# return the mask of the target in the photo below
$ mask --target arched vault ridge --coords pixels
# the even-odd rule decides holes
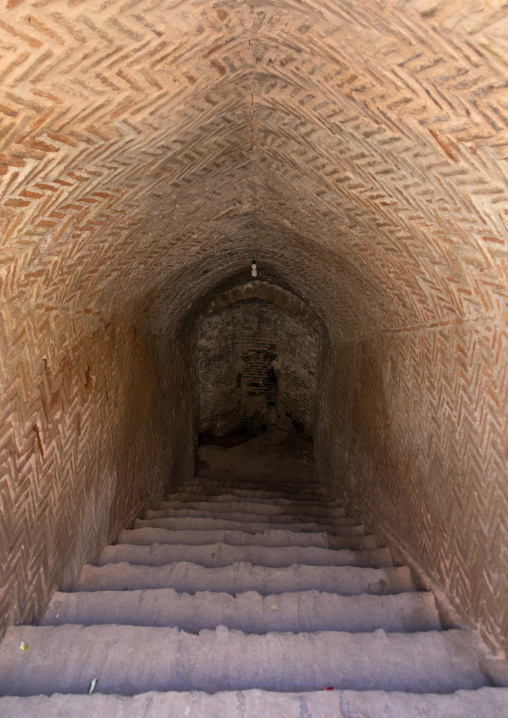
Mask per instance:
[[[296,295],[274,284],[261,281],[250,281],[241,286],[236,287],[223,293],[209,303],[203,311],[203,315],[208,315],[237,302],[252,299],[260,299],[279,306],[297,316],[318,332],[322,322],[312,309]]]

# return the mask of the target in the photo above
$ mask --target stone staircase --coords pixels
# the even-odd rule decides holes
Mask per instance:
[[[71,593],[56,592],[39,625],[11,627],[0,647],[0,716],[137,718],[149,716],[317,718],[507,717],[508,689],[495,687],[484,649],[473,630],[443,629],[432,593],[419,591],[407,567],[394,566],[389,552],[349,518],[318,484],[245,482],[193,479],[121,535],[115,545],[107,546],[93,565],[84,566]]]

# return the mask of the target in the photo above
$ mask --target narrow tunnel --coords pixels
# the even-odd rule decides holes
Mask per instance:
[[[197,471],[206,478],[213,451],[277,434],[311,447],[312,484],[316,482],[449,603],[467,625],[475,626],[490,649],[504,656],[508,645],[508,549],[507,438],[508,434],[507,151],[507,8],[502,2],[377,2],[244,2],[116,3],[9,0],[0,23],[1,123],[0,402],[0,636],[12,625],[38,620],[55,590],[69,590],[83,565]]]
[[[240,299],[227,304],[222,296],[214,304],[215,311],[207,313],[196,326],[194,339],[197,365],[198,416],[198,431],[203,440],[215,440],[228,434],[251,436],[273,427],[298,434],[312,441],[316,412],[317,366],[321,358],[319,322],[296,296],[265,283],[258,282],[239,287]],[[294,309],[302,311],[299,316]]]
[[[262,279],[263,269],[261,276],[223,293],[210,302],[195,323],[185,322],[192,337],[191,344],[196,376],[198,449],[196,475],[213,479],[272,478],[280,481],[313,480],[313,445],[319,375],[326,339],[318,318],[302,300],[294,294]],[[230,449],[250,441],[249,447],[226,453],[217,452],[217,446]],[[268,433],[264,440],[252,441]]]

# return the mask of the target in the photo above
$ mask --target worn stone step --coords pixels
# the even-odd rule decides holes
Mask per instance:
[[[163,544],[202,545],[220,542],[238,546],[253,545],[276,546],[314,546],[328,549],[328,536],[327,532],[313,533],[306,533],[277,529],[268,529],[258,533],[251,533],[243,531],[222,529],[214,530],[174,530],[152,527],[145,527],[121,531],[118,537],[117,543],[148,545],[155,543]]]
[[[180,487],[211,487],[221,489],[231,487],[242,490],[285,491],[301,495],[306,494],[310,494],[324,496],[327,492],[323,484],[312,481],[295,481],[267,479],[242,479],[234,478],[214,479],[203,477],[195,477],[185,481]]]
[[[480,669],[476,652],[478,646],[471,631],[458,630],[405,634],[379,631],[353,634],[341,632],[246,634],[220,626],[214,631],[204,630],[195,635],[171,628],[112,625],[86,627],[67,624],[63,626],[22,626],[8,628],[0,658],[0,693],[20,696],[60,692],[84,693],[93,677],[98,678],[96,693],[119,693],[130,695],[147,691],[200,690],[211,692],[255,688],[279,691],[317,690],[331,685],[340,689],[451,693],[459,689],[476,689],[485,685],[485,678]],[[28,646],[26,651],[18,650],[22,641]]]
[[[160,566],[178,561],[185,561],[210,568],[227,566],[244,560],[254,565],[276,568],[290,566],[296,564],[318,566],[342,566],[385,567],[394,565],[388,548],[363,551],[337,550],[314,547],[293,547],[233,546],[222,543],[197,546],[158,544],[154,544],[150,546],[125,544],[109,545],[105,547],[99,556],[93,563],[98,566],[125,562],[136,565]]]
[[[287,484],[282,484],[272,485],[261,482],[255,482],[239,484],[235,482],[223,483],[215,483],[204,482],[196,484],[183,484],[176,488],[180,491],[203,491],[227,493],[231,490],[245,492],[244,496],[249,493],[255,494],[261,492],[266,495],[282,494],[281,498],[287,497],[296,500],[314,500],[318,502],[324,499],[326,500],[330,498],[325,492],[318,487],[304,487]]]
[[[221,502],[177,501],[162,501],[156,510],[191,510],[207,512],[232,513],[244,512],[248,514],[273,515],[288,515],[305,513],[307,516],[333,518],[345,517],[345,510],[340,507],[329,508],[311,504],[304,507],[287,502],[283,504],[274,504],[270,502],[246,501],[242,499],[234,501]]]
[[[183,503],[191,502],[224,503],[235,501],[239,502],[246,501],[250,503],[283,506],[292,506],[332,508],[341,508],[336,501],[321,499],[317,501],[295,498],[275,498],[273,492],[267,492],[268,497],[247,497],[235,492],[232,488],[229,493],[210,494],[204,491],[200,492],[182,492],[178,491],[168,495],[163,502],[170,503],[174,501],[179,501]]]
[[[284,499],[294,502],[300,501],[318,504],[323,500],[328,500],[328,497],[323,494],[299,494],[281,490],[269,491],[259,489],[255,490],[234,488],[234,486],[220,487],[201,485],[200,487],[196,486],[181,486],[176,489],[165,498],[168,500],[173,500],[183,495],[193,497],[206,497],[206,500],[214,496],[234,495],[240,498],[253,499],[265,498],[268,499]]]
[[[344,549],[348,548],[354,550],[360,550],[375,549],[379,547],[376,537],[372,534],[344,535],[338,535],[328,534],[328,547],[331,549]],[[357,529],[357,527],[350,527],[352,528]]]
[[[226,592],[232,595],[254,590],[263,595],[296,591],[317,590],[345,595],[357,595],[363,593],[383,595],[416,590],[409,569],[405,567],[365,568],[345,566],[324,568],[296,564],[292,566],[277,569],[253,565],[246,562],[238,562],[225,567],[213,568],[202,567],[190,562],[177,562],[162,566],[140,566],[123,563],[101,566],[85,565],[78,576],[73,590],[95,591],[100,590],[128,590],[162,588],[172,588],[181,592],[194,593],[198,591]]]
[[[308,522],[302,523],[288,523],[235,521],[230,519],[204,518],[194,517],[170,517],[165,518],[139,519],[135,521],[134,528],[152,527],[165,528],[175,530],[185,530],[189,529],[200,530],[217,530],[222,529],[239,530],[251,533],[258,533],[270,528],[277,529],[286,529],[301,532],[320,532],[324,530],[334,535],[348,536],[353,535],[364,535],[364,525],[351,525],[333,526]]]
[[[147,510],[144,519],[161,518],[205,518],[222,519],[234,521],[249,522],[263,522],[269,524],[284,524],[299,523],[326,526],[346,526],[355,524],[354,519],[345,516],[331,517],[322,517],[309,514],[305,511],[301,511],[297,513],[264,514],[258,513],[250,513],[246,511],[236,509],[236,511],[212,511],[196,510],[187,508],[173,509],[170,508],[166,509]]]
[[[55,593],[39,625],[57,625],[72,623],[84,625],[105,624],[123,624],[141,626],[176,626],[188,632],[196,633],[203,629],[215,629],[219,624],[248,633],[329,631],[368,632],[381,628],[393,632],[416,632],[442,629],[433,595],[429,593],[415,592],[384,596],[365,594],[351,597],[317,591],[307,591],[263,596],[253,590],[233,596],[226,593],[199,592],[192,595],[177,592],[171,588],[150,590]]]
[[[205,489],[198,496],[195,492],[188,494],[192,497],[188,500],[197,501],[205,500],[211,503],[224,501],[229,502],[240,502],[245,501],[257,504],[308,506],[316,506],[324,508],[341,508],[340,504],[335,500],[333,500],[326,496],[321,496],[313,503],[312,499],[301,498],[297,496],[293,498],[278,498],[273,496],[278,492],[269,492],[267,497],[258,497],[250,498],[234,492],[242,491],[231,487],[230,493],[216,494],[209,494],[209,498],[203,498],[207,495]],[[169,497],[165,497],[163,501],[170,501]]]
[[[191,718],[258,718],[262,716],[290,718],[358,718],[362,716],[373,718],[499,718],[508,716],[508,689],[484,687],[474,691],[463,690],[443,695],[424,693],[419,694],[402,692],[333,690],[288,693],[256,690],[220,692],[212,694],[197,691],[187,692],[149,692],[134,696],[54,694],[50,696],[0,698],[0,715],[4,718],[103,718],[160,718],[164,716],[183,716]]]
[[[265,546],[314,546],[323,548],[342,549],[374,549],[378,547],[374,535],[352,536],[332,536],[325,533],[306,533],[281,530],[266,530],[261,533],[252,534],[241,531],[215,530],[209,531],[174,531],[162,528],[146,527],[122,531],[118,537],[117,543],[141,545],[161,544],[204,545],[220,542],[238,546],[254,545]]]

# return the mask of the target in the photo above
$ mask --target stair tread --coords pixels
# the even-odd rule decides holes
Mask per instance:
[[[387,548],[362,551],[346,550],[338,550],[314,547],[267,547],[254,545],[237,547],[222,543],[215,543],[202,546],[155,544],[149,546],[122,544],[106,546],[94,563],[98,566],[123,562],[139,565],[158,566],[180,561],[188,561],[201,566],[213,567],[226,566],[242,560],[259,566],[268,566],[274,568],[290,566],[296,563],[315,566],[358,566],[381,567],[393,565],[390,553]]]
[[[293,484],[279,484],[273,485],[262,482],[258,482],[238,484],[237,482],[225,483],[218,482],[214,483],[207,482],[184,484],[177,487],[177,490],[192,491],[209,491],[213,492],[218,491],[227,492],[231,490],[240,492],[249,493],[259,492],[273,494],[281,494],[288,495],[293,498],[307,499],[311,498],[319,500],[326,497],[326,493],[318,487],[304,487]]]
[[[246,562],[238,562],[225,567],[207,568],[189,562],[181,561],[162,566],[139,566],[126,563],[109,564],[105,566],[85,565],[78,576],[73,590],[128,590],[146,588],[173,588],[178,591],[191,592],[207,590],[212,591],[222,591],[233,594],[253,590],[265,594],[314,589],[346,595],[365,593],[387,594],[415,590],[409,569],[405,567],[367,568],[346,566],[326,568],[296,564],[288,567],[274,568],[255,566]]]
[[[186,503],[194,503],[198,502],[210,504],[223,503],[241,503],[246,502],[253,505],[260,506],[264,506],[268,505],[275,506],[286,506],[327,508],[344,510],[342,506],[335,500],[320,498],[315,504],[311,501],[297,498],[293,499],[275,498],[271,493],[270,497],[262,498],[264,497],[249,498],[231,493],[210,495],[206,498],[206,494],[200,495],[192,492],[190,499],[183,500],[164,498],[161,503],[165,503],[170,504],[175,502]]]
[[[227,512],[236,513],[243,512],[249,514],[272,515],[285,515],[300,514],[304,513],[309,516],[317,516],[337,518],[346,516],[343,507],[325,507],[317,505],[309,505],[304,507],[295,505],[290,502],[280,505],[267,502],[261,503],[242,500],[236,501],[213,502],[201,501],[162,501],[159,505],[156,510],[192,510],[223,513]]]
[[[160,518],[212,518],[236,521],[241,522],[257,522],[282,524],[293,523],[316,524],[326,526],[339,526],[354,525],[354,519],[345,516],[327,517],[315,516],[306,512],[273,514],[251,513],[242,510],[230,511],[208,511],[200,509],[194,509],[176,508],[178,509],[167,508],[146,511],[145,519]]]
[[[168,500],[172,500],[180,495],[193,497],[198,496],[210,498],[216,496],[233,495],[241,498],[256,499],[261,498],[272,499],[285,499],[294,502],[306,502],[317,503],[327,500],[323,494],[299,494],[294,492],[281,490],[277,491],[258,489],[241,489],[230,486],[219,487],[207,486],[199,488],[196,486],[179,486],[165,498]]]
[[[249,591],[232,596],[226,593],[198,592],[192,595],[177,592],[173,589],[154,589],[150,590],[55,593],[39,625],[57,625],[75,623],[84,625],[103,624],[122,624],[156,626],[177,626],[187,631],[197,632],[205,628],[211,629],[223,625],[249,633],[325,631],[369,632],[380,628],[394,632],[416,632],[426,630],[440,630],[441,626],[433,595],[425,592],[413,592],[382,596],[366,594],[351,597],[313,590],[264,596],[255,591]]]
[[[310,480],[283,480],[263,477],[259,478],[224,478],[194,477],[183,482],[180,486],[187,487],[187,486],[206,487],[210,486],[217,487],[231,487],[242,490],[245,489],[267,487],[267,490],[275,491],[279,489],[285,489],[289,488],[300,493],[308,493],[325,494],[326,490],[323,484]]]
[[[213,530],[175,530],[148,526],[122,531],[117,539],[118,543],[147,544],[158,543],[196,545],[202,545],[219,542],[227,543],[231,545],[266,545],[301,546],[311,545],[328,548],[328,536],[326,532],[310,533],[295,532],[283,529],[267,529],[258,533],[253,533],[237,530],[219,529]]]
[[[97,694],[92,696],[55,693],[51,696],[21,697],[0,697],[0,713],[3,718],[61,718],[66,715],[75,718],[89,718],[93,715],[111,718],[158,718],[171,715],[195,718],[220,715],[224,718],[258,718],[262,716],[283,716],[287,718],[322,718],[326,716],[389,716],[393,718],[467,718],[499,717],[508,715],[508,689],[484,687],[475,690],[460,690],[452,694],[412,693],[403,692],[335,690],[290,693],[256,690],[219,692],[212,695],[201,691],[185,692],[149,692],[131,697],[127,696]]]
[[[253,533],[261,532],[268,528],[283,529],[287,528],[292,531],[309,532],[321,532],[325,530],[329,533],[340,535],[356,535],[365,533],[363,526],[348,525],[338,526],[328,524],[304,523],[283,523],[256,521],[237,521],[230,519],[187,517],[155,517],[157,518],[140,519],[136,520],[135,527],[140,528],[147,526],[174,529],[235,529]]]
[[[0,654],[0,693],[22,695],[83,692],[93,676],[98,677],[97,692],[133,694],[151,690],[241,690],[253,687],[278,691],[315,690],[329,685],[357,690],[394,690],[450,693],[460,689],[475,689],[485,685],[485,678],[480,669],[476,653],[478,647],[473,632],[461,630],[404,634],[379,631],[353,634],[341,632],[244,634],[221,626],[215,631],[203,630],[197,636],[172,628],[109,625],[86,627],[68,624],[63,626],[22,626],[9,628],[4,639],[4,649]],[[28,651],[19,651],[21,640],[27,644]]]
[[[262,546],[312,546],[336,549],[377,549],[377,542],[373,534],[354,536],[329,536],[326,532],[312,533],[295,532],[279,529],[268,529],[258,533],[249,533],[237,530],[175,530],[153,527],[146,527],[122,531],[117,538],[117,543],[144,545],[158,544],[205,545],[219,542],[239,546],[257,545]]]
[[[355,532],[351,535],[347,535],[328,534],[328,547],[335,550],[348,548],[358,550],[375,549],[379,547],[376,537],[372,534],[366,534],[362,525],[361,532],[355,525]]]

